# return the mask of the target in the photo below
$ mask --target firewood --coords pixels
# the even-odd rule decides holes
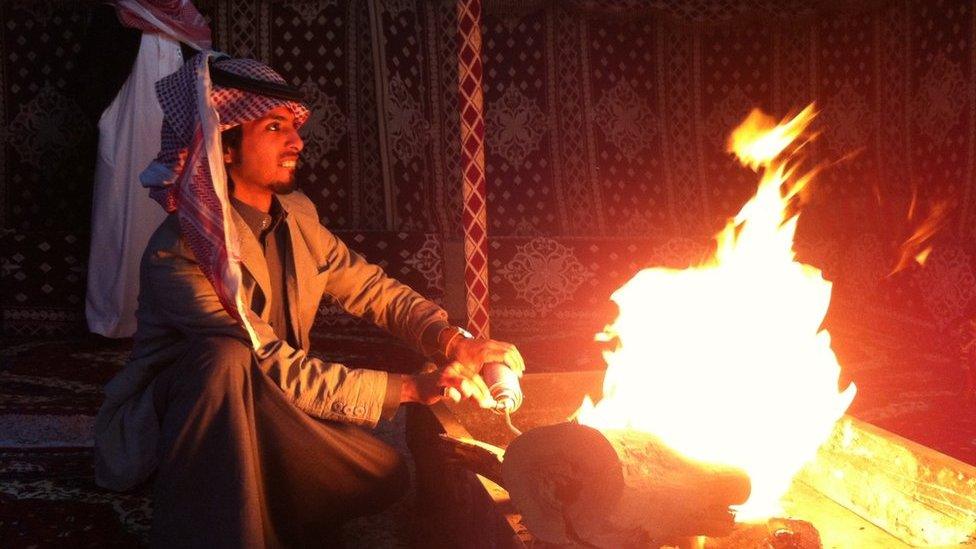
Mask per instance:
[[[822,545],[819,534],[815,527],[807,521],[782,518],[774,518],[761,523],[748,523],[736,524],[734,530],[730,535],[716,539],[711,538],[705,539],[704,549],[821,549]]]
[[[656,547],[682,536],[702,535],[721,536],[733,531],[734,519],[728,506],[743,503],[748,497],[751,489],[748,477],[743,471],[726,466],[699,462],[682,456],[652,435],[633,431],[601,431],[571,422],[532,429],[514,440],[507,448],[502,466],[504,480],[513,502],[523,515],[523,522],[536,537],[546,542],[594,547]]]
[[[976,536],[976,467],[852,417],[846,416],[836,426],[831,436],[819,449],[816,460],[809,463],[797,478],[803,483],[886,531],[908,545],[924,547],[945,547],[972,543]]]

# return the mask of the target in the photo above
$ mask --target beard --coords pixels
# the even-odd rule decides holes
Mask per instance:
[[[242,171],[240,176],[251,181],[253,187],[258,187],[276,194],[286,195],[294,192],[297,188],[296,176],[297,168],[288,170],[286,177],[280,177],[279,163],[286,160],[293,160],[298,161],[298,157],[294,155],[287,155],[280,157],[275,165],[261,164],[266,161],[259,161],[257,165],[246,165],[243,149],[236,149],[237,159],[231,164],[227,164],[229,183],[232,189],[234,184],[230,172],[235,168]]]
[[[274,180],[269,183],[268,188],[276,194],[289,194],[297,189],[296,179],[297,169],[292,169],[286,179]],[[288,156],[280,158],[282,161],[292,159],[298,162],[298,156]]]
[[[295,175],[293,173],[290,177],[284,180],[279,180],[270,182],[269,187],[275,194],[289,194],[296,190],[297,186]]]

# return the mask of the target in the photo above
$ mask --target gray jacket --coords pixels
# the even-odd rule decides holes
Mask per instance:
[[[268,272],[260,244],[235,210],[234,216],[241,255],[245,309],[262,345],[253,353],[262,371],[277,383],[288,399],[308,414],[321,418],[372,426],[380,419],[388,384],[387,372],[349,368],[308,356],[309,336],[323,293],[331,294],[348,312],[371,321],[430,355],[439,350],[423,347],[424,335],[448,326],[446,313],[438,306],[392,278],[351,250],[320,224],[314,205],[304,194],[297,192],[278,197],[285,214],[293,260],[286,264],[286,278],[295,282],[289,285],[289,318],[299,349],[277,338],[267,321],[272,297]],[[212,286],[197,266],[194,255],[180,234],[178,219],[173,214],[153,233],[142,260],[137,333],[129,362],[105,387],[105,400],[96,418],[95,449],[96,482],[107,489],[126,490],[145,480],[156,467],[160,422],[153,403],[152,386],[155,375],[182,355],[190,336],[231,336],[249,342],[245,329],[222,308]],[[263,309],[257,314],[250,312],[250,304],[257,289],[265,296]]]

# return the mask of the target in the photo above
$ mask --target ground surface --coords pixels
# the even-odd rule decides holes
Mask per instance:
[[[146,488],[127,494],[117,494],[99,489],[92,480],[92,420],[101,400],[101,387],[124,364],[132,343],[87,337],[40,340],[0,340],[0,536],[4,547],[129,547],[146,543],[152,508]],[[847,360],[844,378],[858,383],[858,395],[850,412],[865,420],[967,462],[976,465],[976,409],[959,368],[936,355],[873,356],[869,353]],[[408,349],[372,332],[320,338],[312,346],[329,359],[353,365],[407,371],[418,365],[419,358]],[[412,493],[385,513],[349,524],[343,534],[349,547],[410,547],[415,517]],[[564,342],[539,340],[522,344],[530,368],[537,372],[600,367],[598,354],[576,352]],[[402,413],[393,421],[379,425],[377,435],[407,456]]]

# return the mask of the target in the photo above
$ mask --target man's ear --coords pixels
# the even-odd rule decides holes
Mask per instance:
[[[232,148],[224,144],[223,149],[223,162],[226,164],[231,164],[235,163],[236,159],[236,151]]]

